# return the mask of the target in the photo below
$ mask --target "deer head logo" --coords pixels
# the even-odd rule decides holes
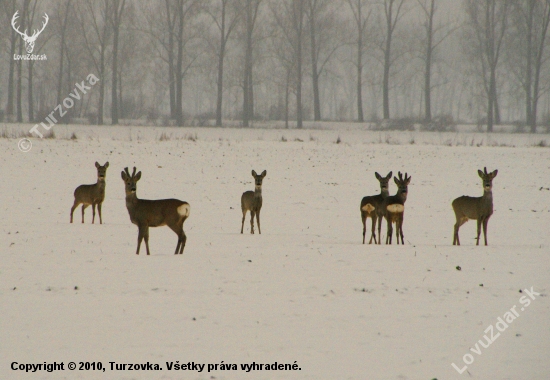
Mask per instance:
[[[12,27],[17,33],[21,35],[25,43],[25,48],[28,54],[32,53],[34,48],[35,42],[37,38],[42,32],[46,26],[48,22],[49,18],[45,12],[44,18],[44,22],[40,30],[34,30],[32,36],[27,36],[27,28],[24,32],[20,32],[18,28],[15,23],[18,17],[18,11],[16,11],[12,18],[11,23]]]

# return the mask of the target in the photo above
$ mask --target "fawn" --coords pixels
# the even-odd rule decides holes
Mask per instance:
[[[408,192],[408,185],[412,178],[405,173],[405,177],[403,179],[401,172],[398,172],[399,179],[394,176],[394,180],[398,188],[396,195],[386,197],[383,202],[382,208],[387,224],[387,231],[386,244],[392,244],[392,239],[393,229],[392,224],[396,223],[396,232],[397,244],[399,244],[399,237],[401,237],[401,244],[404,244],[403,229],[404,209],[404,205],[406,201]]]
[[[263,178],[266,176],[266,169],[258,176],[253,169],[251,173],[254,178],[255,182],[255,191],[247,191],[242,194],[241,199],[241,208],[243,215],[242,219],[241,234],[243,233],[244,224],[245,218],[247,211],[250,211],[251,217],[250,221],[251,225],[251,234],[254,234],[254,216],[256,216],[258,227],[259,234],[261,234],[260,221],[260,212],[262,205],[262,194],[261,190]]]
[[[388,188],[388,183],[392,176],[391,170],[385,178],[381,176],[376,172],[374,173],[380,184],[381,193],[373,196],[365,196],[362,200],[360,205],[361,215],[363,226],[363,244],[365,244],[366,224],[366,219],[371,216],[372,222],[371,238],[368,244],[371,244],[373,239],[375,244],[377,244],[377,240],[375,230],[376,221],[379,219],[378,227],[379,233],[379,241],[380,239],[381,221],[383,216],[382,207],[383,200],[389,195]]]
[[[121,177],[125,184],[126,202],[126,206],[132,223],[138,225],[138,242],[136,254],[139,255],[140,247],[142,240],[145,240],[147,255],[150,255],[148,242],[149,238],[149,227],[154,227],[167,225],[171,229],[178,235],[178,242],[176,247],[175,254],[182,254],[186,243],[186,236],[183,230],[183,223],[189,217],[190,211],[190,207],[189,203],[175,199],[148,200],[137,198],[137,188],[136,184],[141,177],[141,171],[136,174],[136,169],[134,166],[132,175],[129,174],[128,167],[121,172]]]
[[[105,189],[106,183],[105,181],[107,168],[109,167],[109,162],[106,162],[102,167],[98,162],[94,162],[97,169],[97,183],[89,185],[81,185],[76,188],[74,192],[74,203],[71,209],[70,216],[70,223],[73,223],[73,214],[75,209],[82,203],[82,223],[84,223],[85,208],[92,204],[93,215],[92,222],[94,225],[95,215],[95,209],[97,204],[100,222],[102,225],[102,213],[101,215],[102,206],[105,196]]]
[[[462,196],[457,198],[451,203],[456,217],[456,222],[454,226],[454,232],[453,245],[460,245],[459,234],[459,228],[470,219],[477,220],[477,241],[476,245],[479,245],[479,241],[482,223],[483,227],[485,245],[487,245],[487,229],[488,221],[493,213],[492,180],[496,177],[498,170],[488,173],[485,166],[484,171],[478,170],[478,174],[482,180],[484,192],[483,196],[479,197]]]

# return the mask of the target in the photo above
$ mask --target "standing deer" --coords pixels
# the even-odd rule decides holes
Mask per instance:
[[[109,162],[107,162],[102,167],[98,162],[94,162],[97,169],[97,183],[89,185],[81,185],[76,188],[74,192],[74,203],[71,209],[70,216],[70,223],[73,223],[73,214],[78,205],[82,204],[82,223],[84,223],[84,218],[85,208],[92,204],[93,215],[92,224],[94,224],[95,216],[95,209],[97,204],[100,220],[100,224],[102,224],[102,217],[101,213],[102,207],[102,203],[105,197],[105,188],[106,184],[105,180],[106,176],[106,171],[109,166]]]
[[[456,217],[456,222],[454,226],[454,232],[453,245],[460,245],[459,234],[459,228],[470,219],[477,220],[477,241],[476,245],[479,245],[479,241],[482,223],[485,243],[487,247],[487,229],[488,221],[493,213],[492,180],[496,177],[498,170],[488,173],[485,166],[484,171],[478,170],[478,174],[482,180],[484,192],[483,196],[479,197],[462,196],[457,198],[451,203]]]
[[[404,205],[406,201],[408,192],[408,185],[411,181],[411,177],[408,177],[406,172],[404,178],[402,177],[402,173],[398,172],[399,179],[394,176],[394,180],[398,188],[397,195],[385,197],[383,204],[383,208],[384,216],[387,222],[387,231],[386,244],[392,244],[393,224],[394,222],[396,225],[396,232],[397,244],[399,244],[399,238],[401,238],[401,244],[404,244],[403,228],[404,210]]]
[[[190,211],[190,207],[189,203],[175,199],[148,200],[137,198],[137,188],[136,184],[141,177],[141,171],[136,174],[136,169],[134,166],[132,175],[129,174],[128,168],[125,168],[121,173],[122,180],[125,182],[126,206],[132,223],[138,225],[138,241],[136,254],[139,255],[140,247],[142,240],[145,240],[147,255],[150,255],[148,242],[149,238],[149,227],[155,227],[167,225],[171,229],[178,235],[178,242],[176,247],[175,254],[182,254],[186,243],[186,236],[183,230],[184,221],[189,217]]]
[[[254,234],[254,216],[256,216],[258,227],[259,234],[261,234],[260,219],[260,212],[262,205],[262,183],[263,179],[266,175],[266,169],[258,176],[253,169],[251,173],[254,178],[255,182],[255,191],[247,191],[242,194],[241,199],[241,207],[243,215],[242,219],[241,234],[243,233],[244,224],[245,218],[247,211],[250,211],[251,217],[250,221],[251,225],[251,234]]]
[[[371,196],[365,196],[362,200],[360,205],[361,215],[363,226],[363,244],[365,244],[366,226],[366,219],[371,216],[372,222],[371,238],[368,244],[371,244],[373,239],[375,244],[377,244],[377,240],[375,231],[375,227],[377,219],[380,218],[379,225],[379,241],[380,239],[380,229],[382,214],[382,204],[384,199],[389,195],[388,184],[392,176],[391,170],[388,175],[385,177],[380,176],[379,173],[375,172],[376,177],[380,183],[381,194]]]

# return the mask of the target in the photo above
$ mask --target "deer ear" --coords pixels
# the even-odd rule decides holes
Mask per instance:
[[[391,170],[388,175],[387,174],[386,179],[389,179],[387,180],[391,179],[393,173],[392,172]]]
[[[382,178],[377,171],[376,173],[375,171],[375,177],[379,180],[383,179]]]
[[[478,170],[478,173],[479,177],[483,179],[484,177],[484,173],[480,170]]]
[[[262,177],[262,178],[266,176],[267,173],[266,170],[264,170],[261,175]]]
[[[122,177],[123,181],[126,181],[127,179],[127,177],[124,171],[121,171],[121,179]]]
[[[135,182],[139,181],[141,177],[141,171],[139,171],[134,178],[135,178]]]
[[[98,168],[100,167],[100,164],[97,162],[95,162],[95,167]]]
[[[498,170],[496,170],[491,173],[492,178],[496,177],[498,173]]]
[[[106,167],[104,168],[108,168],[109,166],[109,162],[106,162],[104,166]]]
[[[399,182],[397,178],[398,177],[394,177],[394,180],[397,186],[399,186]]]
[[[255,170],[252,170],[251,173],[252,176],[255,177],[258,175],[256,173]]]
[[[407,186],[410,182],[412,177],[410,176],[409,176],[406,181]]]

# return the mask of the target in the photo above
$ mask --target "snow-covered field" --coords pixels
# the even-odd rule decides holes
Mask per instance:
[[[0,139],[1,254],[0,275],[0,379],[471,379],[550,379],[550,301],[550,148],[533,146],[550,137],[520,135],[384,133],[355,130],[270,130],[55,126],[56,139],[32,139],[33,147],[27,154],[19,151],[16,138]],[[125,166],[143,171],[137,192],[140,198],[154,199],[174,197],[191,203],[191,215],[184,226],[188,239],[183,256],[172,255],[178,238],[168,227],[150,229],[151,256],[135,255],[137,227],[129,222],[120,172]],[[359,205],[362,197],[380,192],[374,172],[385,173],[403,171],[412,176],[404,221],[405,246],[363,245]],[[460,195],[482,196],[477,169],[500,170],[493,182],[494,212],[488,227],[489,246],[475,246],[475,222],[466,223],[460,230],[462,247],[451,246],[454,217],[450,202]],[[72,225],[68,221],[75,187],[96,181],[95,161],[110,162],[102,224],[91,224],[91,207],[86,210],[86,224],[80,224],[80,207]],[[253,188],[251,169],[268,171],[263,183],[262,235],[251,235],[248,216],[241,236],[240,194]],[[11,370],[12,363],[33,364],[63,362],[65,371],[28,373]],[[158,363],[162,371],[112,371],[110,363]],[[301,369],[292,371],[241,370],[240,364],[295,364]],[[107,371],[69,371],[66,366],[71,362],[102,362]],[[167,362],[207,364],[202,372],[168,370]],[[238,370],[208,370],[208,364],[237,364]],[[484,334],[490,339],[492,325],[494,341],[486,349]],[[510,308],[520,316],[511,322]],[[527,296],[531,287],[541,295]],[[505,330],[497,318],[509,321]],[[77,140],[66,139],[75,131]]]

